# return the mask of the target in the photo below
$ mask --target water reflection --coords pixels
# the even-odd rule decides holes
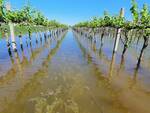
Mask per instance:
[[[51,43],[48,43],[48,46],[44,49],[48,50],[48,52],[46,56],[43,57],[46,57],[42,60],[41,65],[36,68],[36,71],[32,76],[29,81],[25,81],[26,78],[27,77],[21,78],[20,77],[21,82],[22,80],[25,82],[20,83],[25,85],[24,86],[24,87],[18,90],[15,95],[16,95],[16,99],[12,101],[11,101],[10,97],[4,98],[6,99],[2,101],[3,105],[5,105],[3,111],[1,112],[9,113],[11,111],[13,113],[20,112],[24,112],[24,105],[25,107],[24,103],[30,94],[30,96],[35,92],[32,92],[37,90],[35,89],[40,89],[40,79],[45,76],[48,71],[47,67],[48,63],[55,54],[59,48],[64,37],[65,36],[61,36],[66,34],[62,33],[64,34],[60,35],[59,39],[62,39],[57,41],[59,42],[57,42],[55,47],[51,49],[49,44]],[[22,73],[26,72],[24,71],[26,70],[20,70],[23,69],[19,67],[19,71],[18,75],[23,75]],[[18,63],[15,64],[18,66],[20,66],[20,64]],[[16,68],[18,68],[17,66]]]
[[[39,54],[40,56],[40,54],[45,47],[46,49],[47,45],[49,44],[49,47],[50,45],[50,44],[51,43],[45,44],[46,45],[42,48],[38,48],[37,50],[33,51],[32,46],[30,47],[25,48],[25,51],[21,51],[20,53],[20,51],[16,52],[13,53],[13,56],[10,57],[12,66],[11,66],[10,70],[7,71],[9,72],[3,73],[3,77],[6,78],[4,77],[15,75],[18,70],[16,70],[21,68],[16,68],[16,64],[17,66],[21,64],[21,67],[24,68],[28,67],[30,64],[31,63],[36,59]],[[31,56],[30,57],[28,61],[27,56]],[[26,55],[23,53],[27,53]],[[29,54],[30,53],[32,54]]]
[[[123,55],[121,58],[121,59],[119,67],[117,73],[117,75],[120,75],[121,74],[121,70],[125,70],[125,59]]]
[[[114,68],[115,62],[115,58],[116,54],[114,54],[113,53],[112,58],[110,65],[109,76],[112,77],[113,77],[113,73],[115,73],[112,71],[116,70]]]

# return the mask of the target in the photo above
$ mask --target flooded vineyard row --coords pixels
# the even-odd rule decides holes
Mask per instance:
[[[150,78],[149,74],[150,64],[149,66],[150,57],[144,57],[141,67],[137,70],[135,69],[137,61],[136,57],[138,56],[139,44],[140,46],[143,40],[140,40],[138,47],[133,43],[132,47],[126,53],[125,57],[121,57],[123,46],[122,42],[119,43],[119,51],[114,55],[112,55],[113,51],[114,38],[109,33],[104,35],[103,44],[101,38],[103,32],[99,31],[91,38],[86,34],[72,30],[67,31],[65,30],[56,34],[50,34],[46,39],[42,33],[42,42],[38,36],[38,43],[36,43],[37,35],[33,33],[32,35],[31,44],[29,39],[27,44],[26,41],[26,35],[22,36],[23,45],[23,49],[21,49],[20,44],[17,45],[17,52],[12,52],[11,56],[8,54],[6,41],[2,40],[0,44],[1,48],[0,53],[0,113],[149,113],[150,111],[149,107],[150,97],[150,86],[149,82]],[[17,37],[17,43],[20,42],[19,37]],[[148,47],[147,51],[149,51],[150,47]]]

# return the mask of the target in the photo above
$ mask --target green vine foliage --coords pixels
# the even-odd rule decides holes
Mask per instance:
[[[108,12],[104,11],[104,17],[100,18],[96,17],[94,17],[91,21],[81,22],[80,23],[75,25],[74,27],[86,27],[90,28],[103,27],[109,27],[118,28],[122,28],[128,31],[132,30],[130,29],[145,30],[145,34],[148,35],[149,35],[150,23],[150,10],[149,10],[147,5],[145,4],[144,3],[143,7],[141,11],[139,11],[138,6],[135,0],[131,0],[131,6],[130,10],[133,16],[133,21],[130,21],[126,20],[126,18],[119,16],[121,15],[114,16],[110,16]]]
[[[6,9],[3,4],[3,1],[5,0],[0,0],[0,22],[6,23],[11,22],[17,24],[28,26],[28,27],[30,31],[30,27],[35,25],[38,26],[53,27],[53,28],[56,27],[54,28],[59,27],[64,27],[66,28],[69,27],[63,24],[61,24],[58,22],[49,20],[40,12],[34,9],[29,5],[24,6],[21,10],[12,10],[10,11],[6,10]],[[5,13],[3,13],[3,10],[5,10]]]
[[[149,28],[150,26],[150,12],[148,8],[148,5],[146,4],[144,4],[142,9],[140,13],[141,16],[140,20],[142,28]]]
[[[2,21],[2,0],[0,0],[0,21]]]
[[[140,20],[139,19],[138,6],[135,0],[131,0],[132,8],[131,6],[130,10],[132,14],[134,23],[136,23]]]
[[[144,4],[142,9],[140,13],[141,17],[140,19],[141,25],[140,25],[143,30],[144,28],[145,33],[144,36],[145,34],[148,38],[150,35],[150,12],[148,8],[148,5],[146,4]]]
[[[4,22],[3,14],[3,10],[4,6],[3,7],[4,0],[0,0],[0,22]]]
[[[96,17],[94,17],[91,21],[81,22],[80,23],[75,25],[74,27],[80,27],[78,28],[84,27],[91,28],[101,28],[99,27],[106,28],[104,27],[114,28],[116,29],[121,28],[121,34],[125,37],[123,41],[124,43],[124,49],[123,53],[131,46],[133,41],[134,41],[134,37],[137,37],[138,34],[140,34],[139,38],[142,38],[148,42],[148,41],[150,37],[150,11],[148,7],[148,5],[144,4],[142,9],[140,10],[138,9],[138,5],[135,0],[131,0],[131,6],[130,10],[133,17],[133,20],[131,21],[125,20],[127,19],[123,17],[119,15],[120,16],[113,16],[109,15],[109,13],[105,11],[104,14],[104,16],[100,18]]]
[[[75,27],[88,27],[92,28],[101,27],[107,27],[107,26],[111,27],[120,28],[124,26],[125,22],[125,18],[118,16],[110,16],[108,15],[103,18],[94,17],[91,21],[82,22],[78,24],[75,25]]]

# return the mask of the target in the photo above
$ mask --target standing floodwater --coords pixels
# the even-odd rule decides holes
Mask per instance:
[[[6,75],[2,75],[0,79],[0,113],[150,113],[150,85],[146,82],[150,80],[150,79],[146,73],[141,77],[140,73],[134,71],[132,62],[125,65],[125,61],[118,59],[118,55],[112,57],[111,55],[112,49],[111,45],[112,41],[106,38],[105,41],[107,45],[108,42],[107,49],[105,45],[102,47],[98,45],[94,45],[94,43],[87,38],[83,37],[79,34],[73,31],[70,31],[66,34],[64,33],[59,36],[61,37],[59,40],[52,38],[43,44],[39,44],[36,48],[27,47],[24,52],[20,53],[19,57],[13,58],[0,56],[0,67],[4,66],[7,68],[0,68],[1,73],[2,71]],[[130,69],[126,69],[126,65],[130,65],[132,67]],[[147,70],[141,70],[142,74],[147,72]],[[129,54],[126,59],[130,59]],[[98,37],[97,40],[101,40]],[[118,61],[123,61],[121,63]]]

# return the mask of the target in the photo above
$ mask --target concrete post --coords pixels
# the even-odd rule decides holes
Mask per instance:
[[[117,30],[117,34],[115,40],[114,46],[113,53],[116,53],[118,48],[120,38],[121,34],[121,28],[118,28]],[[120,17],[124,17],[124,8],[121,8],[120,13]]]
[[[9,20],[9,25],[11,38],[12,46],[14,52],[17,52],[16,41],[15,40],[14,27],[13,23],[10,21]],[[6,10],[9,11],[11,10],[11,6],[10,3],[7,3],[6,6]]]

